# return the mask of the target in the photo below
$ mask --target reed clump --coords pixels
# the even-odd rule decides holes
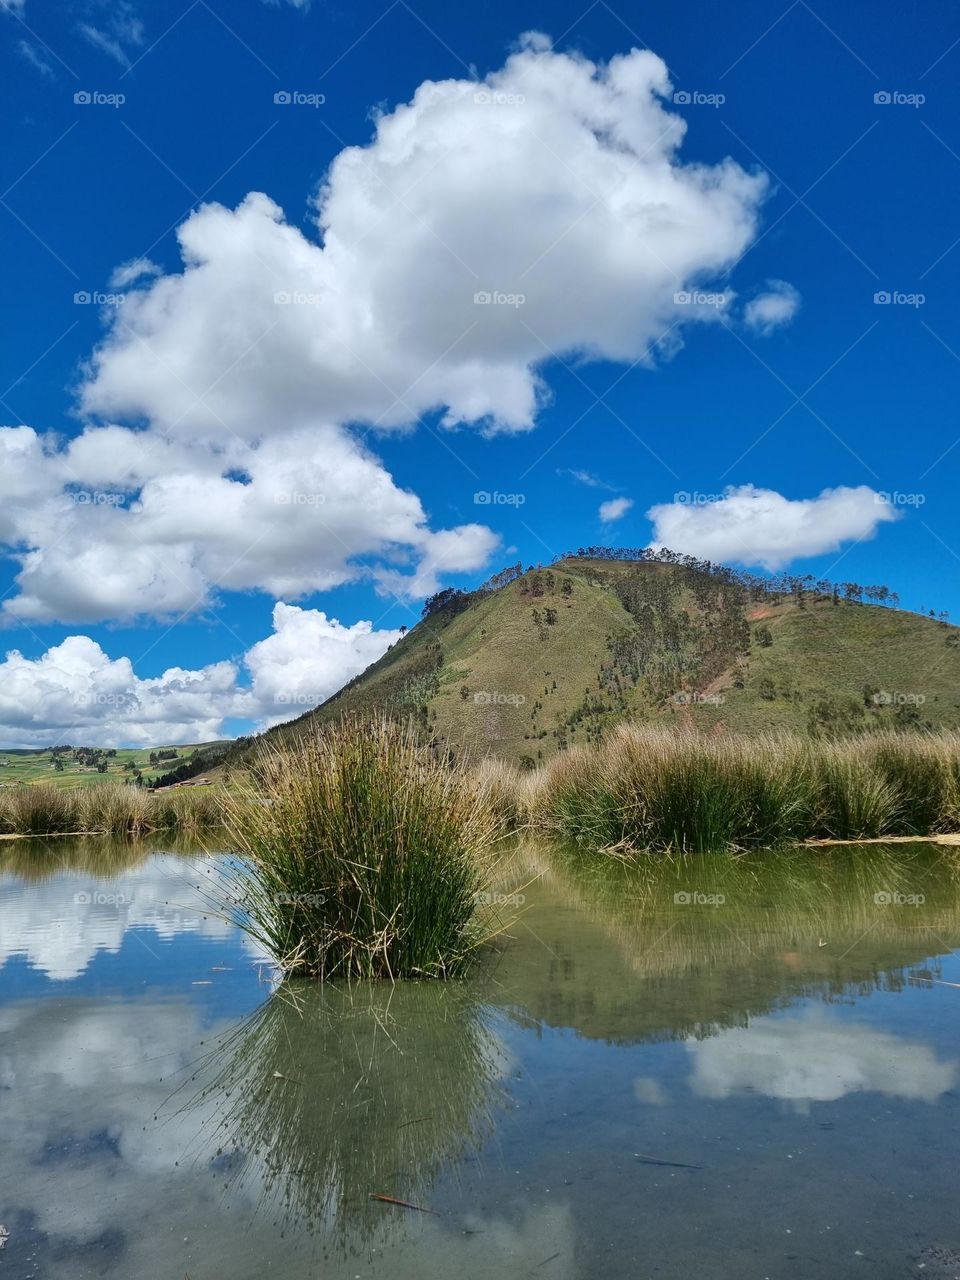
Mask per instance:
[[[80,830],[80,806],[76,792],[62,789],[47,782],[4,789],[0,796],[0,822],[5,832],[20,834],[53,834]]]
[[[809,838],[851,839],[899,835],[924,836],[957,829],[960,816],[960,735],[886,734],[827,742],[788,735],[762,735],[752,738],[673,733],[652,728],[621,726],[602,746],[565,751],[541,770],[529,787],[528,812],[530,824],[593,848],[619,847],[702,852],[783,845]]]
[[[460,971],[483,937],[476,909],[492,867],[492,847],[506,825],[484,789],[464,766],[443,761],[418,742],[414,730],[384,718],[368,722],[346,721],[320,731],[284,749],[264,747],[257,764],[262,787],[250,784],[221,796],[222,812],[231,847],[241,856],[238,871],[242,889],[235,917],[288,971],[316,978],[385,978],[445,976]]]
[[[0,834],[53,835],[70,832],[138,836],[154,831],[172,830],[197,831],[220,822],[220,810],[214,788],[182,789],[153,793],[141,788],[108,781],[85,787],[63,788],[44,781],[0,790]]]

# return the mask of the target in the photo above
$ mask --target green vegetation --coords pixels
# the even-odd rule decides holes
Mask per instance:
[[[490,870],[490,850],[503,824],[463,766],[446,762],[418,742],[413,728],[383,718],[362,724],[345,721],[283,750],[264,746],[257,763],[260,782],[222,793],[223,814],[233,848],[242,856],[240,874],[244,889],[237,921],[269,950],[287,972],[321,978],[389,978],[445,975],[459,971],[482,938],[475,909]]]
[[[0,791],[0,834],[43,835],[70,832],[83,832],[140,835],[153,830],[197,830],[217,823],[221,817],[215,787],[179,789],[154,794],[142,788],[101,780],[96,786],[69,789],[45,781]]]
[[[902,612],[887,588],[812,581],[807,578],[762,579],[671,554],[612,553],[590,548],[543,568],[509,567],[476,592],[443,591],[426,603],[423,620],[397,641],[386,654],[325,704],[265,735],[274,743],[348,715],[385,715],[404,721],[412,717],[431,738],[477,760],[492,755],[531,770],[572,746],[600,742],[622,723],[755,734],[778,731],[822,737],[914,729],[927,731],[960,728],[960,630],[937,618]],[[243,758],[243,744],[229,758]]]
[[[10,787],[44,781],[63,788],[95,787],[107,780],[151,787],[174,770],[182,770],[187,777],[217,763],[220,755],[233,743],[208,743],[152,748],[96,748],[64,744],[42,749],[0,750],[0,796]]]
[[[914,735],[888,733],[833,742],[787,735],[754,738],[671,733],[656,729],[623,727],[599,748],[581,748],[563,753],[525,783],[531,824],[593,848],[612,847],[708,852],[734,848],[775,847],[809,838],[857,839],[884,836],[919,836],[957,830],[960,819],[960,734]]]

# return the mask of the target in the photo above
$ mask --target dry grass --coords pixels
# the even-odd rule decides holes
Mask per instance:
[[[703,852],[722,849],[777,846],[811,837],[854,838],[888,835],[927,835],[957,828],[960,815],[960,734],[887,734],[829,742],[789,735],[733,736],[679,735],[624,725],[599,748],[577,748],[558,757],[535,776],[528,792],[528,814],[532,825],[595,848],[617,846]]]
[[[250,785],[222,796],[223,815],[232,847],[239,853],[242,896],[235,918],[289,972],[320,978],[388,978],[446,975],[460,970],[483,937],[476,916],[477,901],[489,878],[493,844],[506,825],[492,801],[493,772],[481,783],[461,766],[445,763],[417,741],[414,729],[383,719],[368,722],[344,722],[303,739],[287,749],[263,748],[257,765],[263,789]]]

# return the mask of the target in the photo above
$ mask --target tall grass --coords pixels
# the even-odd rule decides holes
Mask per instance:
[[[80,809],[76,792],[64,790],[48,783],[39,783],[6,789],[0,794],[0,821],[7,832],[21,834],[51,834],[80,830]]]
[[[713,737],[623,726],[599,748],[580,748],[561,754],[535,777],[529,793],[529,818],[533,825],[594,848],[617,846],[697,852],[781,845],[812,837],[847,839],[900,835],[926,835],[957,828],[960,817],[960,735],[884,735],[826,743],[787,735]]]
[[[180,789],[155,793],[131,786],[108,781],[86,787],[64,788],[45,782],[0,789],[0,834],[50,835],[68,832],[140,835],[150,831],[179,829],[195,831],[220,821],[220,809],[213,788]]]
[[[263,748],[257,766],[264,788],[223,793],[222,809],[231,845],[241,855],[241,925],[270,950],[285,970],[314,977],[379,978],[446,975],[460,970],[481,938],[475,908],[489,869],[492,843],[505,824],[465,768],[441,762],[417,741],[413,729],[382,719],[367,723],[344,722],[305,738],[288,749]]]

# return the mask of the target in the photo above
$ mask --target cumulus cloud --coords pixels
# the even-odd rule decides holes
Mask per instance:
[[[138,679],[127,656],[112,660],[92,638],[73,635],[35,659],[27,659],[17,650],[10,651],[0,665],[0,733],[6,743],[25,746],[50,745],[52,739],[81,741],[86,745],[145,745],[165,741],[195,741],[216,738],[236,685],[236,667],[224,661],[197,670],[169,669],[157,678]]]
[[[620,497],[603,502],[599,508],[599,517],[602,522],[609,523],[620,520],[634,505],[633,500],[625,497]]]
[[[678,500],[653,506],[646,514],[654,525],[653,547],[663,547],[707,559],[759,565],[769,570],[779,569],[794,559],[835,551],[846,541],[873,538],[879,525],[897,519],[897,511],[878,493],[866,486],[825,489],[816,498],[792,500],[775,491],[748,485],[727,487],[722,497],[702,503]]]
[[[487,527],[474,524],[432,531],[418,496],[397,486],[378,458],[345,429],[332,426],[305,428],[250,444],[230,440],[226,447],[114,426],[88,429],[60,450],[28,427],[0,429],[0,539],[16,549],[20,594],[4,603],[2,614],[9,622],[132,620],[140,615],[176,616],[207,606],[219,590],[262,590],[280,599],[326,590],[366,574],[397,595],[429,594],[442,573],[482,569],[499,540]]]
[[[797,289],[786,281],[778,280],[769,280],[764,291],[747,303],[744,309],[744,321],[749,328],[765,337],[775,330],[790,323],[798,312],[801,304],[801,298]]]
[[[171,668],[154,678],[139,678],[128,657],[111,658],[96,641],[81,635],[71,636],[33,660],[12,649],[0,664],[0,739],[12,746],[50,746],[54,740],[105,746],[138,746],[210,740],[222,736],[225,718],[248,718],[260,728],[294,717],[323,701],[382,655],[399,637],[399,631],[375,628],[368,620],[347,627],[320,611],[277,603],[273,613],[273,633],[250,648],[239,663],[222,661],[196,669]]]
[[[400,631],[375,630],[371,622],[361,621],[351,626],[345,626],[321,612],[278,603],[273,610],[274,633],[254,645],[244,657],[252,682],[249,700],[258,722],[271,724],[286,720],[322,702],[383,654],[388,646],[400,638]]]
[[[549,50],[542,39],[528,38],[502,69],[481,80],[423,82],[411,101],[380,117],[369,145],[348,147],[335,158],[316,200],[314,234],[305,236],[264,193],[251,193],[234,211],[213,203],[199,208],[178,230],[184,268],[128,296],[96,354],[81,399],[87,413],[143,417],[173,434],[250,438],[324,421],[400,426],[440,409],[447,425],[478,422],[493,431],[531,428],[544,390],[536,367],[551,353],[579,353],[618,361],[651,360],[666,330],[705,318],[703,309],[674,304],[678,287],[715,276],[736,261],[753,238],[767,181],[728,160],[710,166],[679,159],[686,123],[664,107],[671,86],[662,60],[640,49],[603,65]]]
[[[636,49],[603,65],[552,51],[545,36],[526,36],[504,66],[485,78],[423,82],[410,101],[379,117],[369,144],[345,148],[335,159],[313,204],[313,224],[306,234],[264,194],[252,192],[233,210],[213,203],[197,209],[178,230],[183,270],[164,275],[147,259],[120,264],[111,283],[127,291],[124,306],[111,308],[104,338],[84,369],[77,393],[90,424],[78,439],[59,447],[26,428],[0,431],[0,538],[19,560],[18,595],[2,607],[5,621],[90,623],[182,614],[211,605],[222,591],[258,590],[288,600],[363,578],[401,595],[429,594],[447,574],[483,569],[498,538],[483,524],[434,529],[416,494],[401,488],[353,429],[360,423],[400,429],[435,411],[446,425],[475,424],[488,432],[528,430],[547,391],[538,366],[552,353],[648,363],[677,349],[681,327],[715,316],[716,308],[675,304],[678,287],[706,285],[737,261],[754,237],[767,181],[726,159],[712,166],[680,159],[685,122],[668,108],[670,85],[663,61]],[[122,63],[143,40],[142,23],[123,2],[108,17],[95,9],[85,35]]]

